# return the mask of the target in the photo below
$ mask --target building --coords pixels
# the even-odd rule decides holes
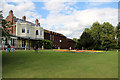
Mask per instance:
[[[19,49],[24,48],[25,46],[30,49],[30,48],[34,48],[36,44],[40,42],[40,41],[45,39],[48,40],[52,41],[53,45],[52,44],[53,48],[57,48],[59,47],[65,49],[67,48],[67,50],[70,46],[73,49],[76,43],[71,39],[69,39],[65,36],[62,34],[55,32],[44,29],[41,27],[39,22],[37,18],[35,21],[35,23],[34,23],[27,21],[26,20],[26,16],[23,16],[22,19],[16,18],[14,15],[12,9],[11,11],[10,9],[9,14],[6,18],[6,21],[10,21],[12,23],[12,27],[7,29],[11,29],[10,33],[11,35],[11,39],[5,39],[5,42],[2,43],[6,45],[9,44],[10,44],[14,46]]]
[[[10,44],[14,46],[16,47],[14,48],[24,48],[26,46],[28,48],[34,48],[36,44],[40,41],[44,39],[44,29],[41,27],[39,22],[37,18],[35,21],[35,24],[28,21],[26,21],[26,16],[23,16],[22,19],[21,19],[14,17],[13,11],[11,10],[10,9],[9,14],[6,19],[6,21],[10,21],[12,23],[12,27],[8,29],[11,29],[10,33],[11,35],[11,39],[9,40],[6,39],[5,44]]]
[[[44,39],[46,39],[52,41],[53,45],[53,48],[58,48],[59,47],[63,49],[68,49],[70,46],[73,50],[74,48],[74,47],[76,43],[76,42],[71,39],[69,39],[65,36],[62,34],[55,32],[47,30],[44,30]]]

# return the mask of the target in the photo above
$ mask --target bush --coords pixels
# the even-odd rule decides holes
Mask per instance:
[[[40,47],[44,46],[45,49],[51,49],[52,47],[52,42],[48,40],[42,40],[39,45],[40,45]]]

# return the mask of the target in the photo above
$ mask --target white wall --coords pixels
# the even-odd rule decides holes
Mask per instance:
[[[44,39],[44,29],[42,27],[38,26],[30,26],[32,25],[28,23],[24,23],[16,22],[16,36],[25,37],[35,38],[39,38]],[[25,28],[25,33],[22,33],[22,28]],[[38,30],[38,35],[36,35],[36,30]],[[42,35],[40,35],[40,31],[42,30]],[[27,29],[29,29],[29,33],[27,33]]]

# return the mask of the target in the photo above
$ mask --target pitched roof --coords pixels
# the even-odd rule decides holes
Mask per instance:
[[[31,22],[27,21],[17,18],[13,18],[13,21],[16,22],[21,22],[25,23],[23,22],[31,24],[33,26],[37,25]]]
[[[63,34],[51,31],[44,29],[45,34],[46,33],[50,33],[48,34],[53,33],[54,33],[59,35],[65,37]]]

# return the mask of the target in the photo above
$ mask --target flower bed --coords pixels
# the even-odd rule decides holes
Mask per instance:
[[[90,50],[74,50],[62,49],[54,49],[55,51],[64,52],[89,52],[100,53],[104,51],[102,51]]]

